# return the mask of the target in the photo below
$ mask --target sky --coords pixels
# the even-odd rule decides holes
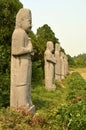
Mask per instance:
[[[59,40],[61,47],[65,50],[66,54],[68,54],[73,57],[74,56],[76,56],[80,54],[86,53],[86,0],[20,0],[20,1],[23,5],[24,8],[27,8],[31,10],[32,14],[32,30],[35,34],[39,27],[41,27],[45,24],[46,24],[51,27],[52,31],[56,34],[55,35]]]

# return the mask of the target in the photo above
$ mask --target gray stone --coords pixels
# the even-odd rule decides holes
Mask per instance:
[[[30,31],[32,26],[31,11],[28,9],[22,9],[24,8],[20,9],[16,16],[16,26],[14,31],[12,35],[12,45],[11,62],[11,87],[10,102],[10,106],[16,108],[16,109],[20,108],[24,108],[28,109],[28,111],[34,112],[35,108],[32,102],[31,97],[31,81],[32,69],[32,65],[31,58],[33,54],[33,49],[31,40],[26,33]]]
[[[64,58],[64,54],[61,50],[60,54],[60,58],[61,68],[61,80],[65,78],[65,65]]]
[[[57,44],[56,42],[55,47],[55,56],[56,60],[55,69],[55,80],[61,81],[61,69],[60,56],[60,44]]]
[[[55,90],[56,87],[54,83],[54,69],[56,61],[53,53],[52,53],[54,49],[54,46],[52,41],[48,41],[47,43],[47,47],[44,54],[45,66],[45,86],[47,90]]]
[[[65,77],[68,73],[68,59],[65,53],[64,58],[65,70]]]

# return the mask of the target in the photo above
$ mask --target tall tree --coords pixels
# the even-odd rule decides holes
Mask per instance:
[[[1,63],[3,64],[3,68],[0,64],[0,72],[2,69],[2,73],[3,72],[7,71],[5,70],[8,69],[9,65],[8,67],[9,63],[8,63],[10,60],[10,51],[11,39],[12,33],[14,29],[15,25],[15,18],[16,14],[20,8],[24,7],[23,6],[20,2],[19,0],[0,0],[0,63]]]
[[[43,53],[45,49],[47,41],[52,41],[54,44],[59,42],[58,41],[58,40],[55,36],[55,34],[50,27],[46,24],[44,25],[43,26],[38,28],[37,30],[37,34],[36,34],[38,42],[40,55],[43,55]]]
[[[82,53],[84,54],[79,54],[78,56],[74,56],[74,59],[73,57],[75,64],[75,66],[78,67],[85,67],[86,65],[86,53]]]
[[[38,53],[39,51],[38,55],[39,59],[40,59],[42,68],[44,69],[44,53],[46,46],[47,41],[52,41],[55,45],[55,43],[59,43],[57,38],[56,38],[54,33],[50,27],[46,24],[44,25],[43,26],[38,28],[37,30],[37,34],[36,35],[37,39],[38,43],[37,41],[38,47]]]
[[[11,52],[10,54],[11,50],[11,41],[12,33],[14,29],[15,25],[15,17],[19,9],[23,7],[22,2],[21,4],[19,0],[0,0],[0,107],[5,106],[7,106],[9,103],[9,96],[10,84],[10,80],[9,76],[10,78],[9,72],[10,74],[10,64],[11,58],[10,60]]]
[[[11,41],[11,36],[15,26],[15,18],[16,14],[21,7],[22,9],[23,5],[18,1],[20,0],[0,0],[0,44],[3,45],[5,44],[10,45]]]
[[[67,55],[68,59],[68,62],[70,67],[74,67],[75,65],[75,63],[73,57],[72,57],[69,55]]]

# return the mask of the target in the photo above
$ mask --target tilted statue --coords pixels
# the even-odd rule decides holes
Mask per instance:
[[[31,12],[29,9],[25,9],[24,8],[20,9],[16,16],[16,24],[15,29],[12,35],[12,45],[11,68],[11,89],[10,102],[10,106],[16,108],[25,108],[29,111],[34,111],[35,109],[35,108],[32,102],[31,97],[31,81],[32,69],[32,65],[31,58],[33,54],[33,49],[31,41],[31,39],[29,38],[27,33],[31,30],[32,25]]]
[[[47,90],[55,90],[56,86],[55,88],[54,81],[54,68],[56,61],[53,53],[52,53],[54,49],[54,45],[53,45],[52,41],[48,41],[47,43],[47,47],[44,54],[45,66],[44,70],[45,68],[45,86]]]

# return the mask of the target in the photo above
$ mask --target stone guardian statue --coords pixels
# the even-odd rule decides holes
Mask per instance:
[[[44,65],[45,75],[45,86],[47,90],[55,90],[56,86],[55,88],[54,81],[54,69],[56,61],[53,53],[52,53],[54,49],[54,45],[53,45],[52,41],[48,41],[47,43],[47,47],[44,54],[45,66]]]
[[[62,81],[65,77],[65,65],[64,56],[64,52],[61,51],[60,56],[61,69],[61,79]]]
[[[65,77],[68,73],[68,59],[66,53],[64,56],[65,68]]]
[[[56,60],[55,69],[55,80],[60,81],[61,81],[61,69],[60,56],[60,44],[56,43],[55,46],[55,56]]]
[[[32,69],[32,65],[31,58],[33,54],[33,49],[31,41],[31,39],[29,38],[27,33],[30,31],[32,26],[31,11],[28,9],[21,8],[17,14],[16,17],[16,24],[15,29],[12,35],[12,45],[11,62],[11,87],[10,102],[10,106],[16,108],[16,109],[21,108],[27,109],[29,111],[34,112],[35,108],[32,102],[31,97],[31,81]]]

